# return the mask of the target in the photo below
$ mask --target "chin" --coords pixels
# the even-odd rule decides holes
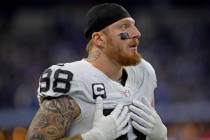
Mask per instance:
[[[140,63],[142,58],[140,53],[136,53],[132,55],[124,55],[119,58],[119,63],[123,66],[134,66]]]

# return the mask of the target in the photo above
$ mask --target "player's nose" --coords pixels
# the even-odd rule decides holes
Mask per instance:
[[[136,39],[140,39],[141,35],[141,33],[137,27],[135,26],[134,26],[132,31],[132,35],[131,38]]]

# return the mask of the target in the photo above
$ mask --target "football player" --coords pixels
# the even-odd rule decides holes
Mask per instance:
[[[104,3],[92,7],[87,14],[85,30],[84,32],[88,42],[87,47],[88,57],[79,61],[69,63],[54,65],[44,71],[40,78],[38,92],[38,96],[40,103],[40,107],[33,120],[28,131],[28,139],[33,140],[38,139],[43,140],[47,139],[51,140],[55,139],[66,140],[112,140],[116,139],[123,140],[167,140],[167,130],[154,108],[154,91],[157,82],[155,72],[153,68],[147,61],[143,59],[138,51],[139,39],[141,36],[140,32],[136,26],[135,21],[124,7],[113,3]]]

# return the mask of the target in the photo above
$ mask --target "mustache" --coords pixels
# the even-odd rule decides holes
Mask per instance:
[[[130,46],[139,46],[139,39],[133,39],[127,44]]]

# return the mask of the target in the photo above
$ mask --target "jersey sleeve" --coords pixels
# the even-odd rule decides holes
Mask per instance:
[[[73,74],[71,71],[64,69],[66,68],[62,66],[64,65],[53,65],[44,71],[41,75],[39,79],[39,85],[37,90],[38,94],[38,97],[39,101],[42,101],[43,98],[48,97],[57,97],[65,95],[68,95],[71,90],[72,86]]]
[[[148,79],[151,83],[151,85],[152,83],[155,89],[157,86],[157,79],[155,71],[152,65],[146,61],[144,59],[143,62],[145,66],[145,71],[146,71],[148,75]]]
[[[147,98],[152,102],[153,102],[154,98],[154,92],[157,86],[157,80],[156,76],[155,71],[151,64],[146,61],[147,60],[142,59],[142,61],[139,66],[138,64],[137,74],[138,75],[141,77],[139,78],[141,82],[140,81],[141,85],[139,89],[139,93],[141,93],[141,95]],[[141,74],[138,74],[139,73]]]
[[[40,103],[45,98],[54,98],[62,96],[70,96],[76,100],[84,100],[88,102],[93,102],[92,93],[92,88],[89,83],[91,76],[87,77],[88,73],[84,72],[85,67],[81,62],[69,63],[62,64],[56,65],[54,65],[45,70],[41,75],[39,79],[39,85],[37,90],[38,94],[38,99]]]

